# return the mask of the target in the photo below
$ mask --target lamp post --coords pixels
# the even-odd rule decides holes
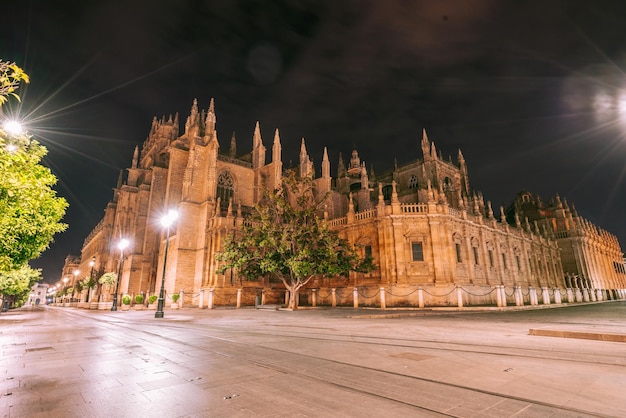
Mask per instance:
[[[166,265],[169,243],[169,237],[170,227],[175,220],[176,220],[178,216],[178,211],[170,209],[166,215],[162,217],[161,221],[162,225],[166,228],[166,243],[165,247],[163,267],[162,276],[162,280],[158,302],[157,309],[155,313],[155,318],[163,318],[164,316],[163,307],[164,309],[164,285],[166,270]]]
[[[93,278],[93,271],[95,263],[96,257],[94,256],[93,255],[92,259],[89,264],[90,266],[90,275],[89,282],[91,282]],[[89,286],[87,289],[86,299],[85,302],[89,302],[89,297],[91,289]]]
[[[80,270],[76,269],[78,270],[74,270],[73,275],[74,273],[74,279],[72,283],[72,294],[70,298],[70,302],[73,302],[73,296],[76,291],[76,282],[78,279],[78,275],[80,274]]]
[[[118,274],[116,280],[116,284],[111,311],[117,311],[117,302],[119,283],[122,272],[123,256],[123,252],[125,248],[129,245],[129,240],[123,239],[118,243],[118,247],[120,250],[120,257],[119,261]]]

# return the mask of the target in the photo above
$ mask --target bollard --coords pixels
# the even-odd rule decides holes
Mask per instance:
[[[549,305],[550,303],[550,299],[549,292],[547,287],[542,287],[542,294],[543,304],[545,305]]]
[[[561,304],[562,302],[561,298],[560,289],[556,288],[554,289],[553,289],[555,297],[555,304]]]
[[[590,300],[589,293],[587,288],[583,288],[583,298],[584,302],[589,302]]]
[[[500,286],[496,286],[495,289],[496,295],[497,307],[502,307],[502,296],[500,290]]]
[[[317,289],[312,289],[312,307],[316,307],[317,301]]]
[[[199,305],[198,305],[200,309],[203,309],[204,307],[204,289],[202,289],[200,290],[199,301]]]
[[[353,291],[353,304],[354,308],[358,308],[358,288],[355,287]]]
[[[567,288],[566,293],[567,291],[567,302],[570,303],[574,302],[574,298],[572,289],[571,288]]]
[[[575,289],[575,294],[576,302],[582,302],[582,293],[580,289],[578,288]]]
[[[239,308],[241,307],[242,289],[240,288],[238,289],[237,290],[237,308]]]
[[[214,289],[212,288],[209,289],[208,304],[208,309],[213,309],[213,305]]]
[[[458,306],[459,308],[463,308],[463,298],[462,289],[461,287],[457,287],[457,300]]]
[[[593,302],[597,301],[596,294],[593,290],[594,289],[589,289],[590,298]]]
[[[530,304],[534,306],[534,305],[538,305],[538,300],[536,290],[534,287],[530,286],[529,288],[529,292]]]
[[[523,306],[523,299],[520,286],[515,286],[514,293],[516,306]]]
[[[598,289],[596,290],[597,294],[597,299],[598,301],[602,301],[603,300],[602,296],[602,292],[601,289]]]
[[[386,309],[385,291],[384,287],[381,287],[380,290],[380,304],[381,309]]]
[[[502,306],[505,307],[507,306],[507,299],[505,290],[505,286],[503,285],[500,286],[500,287],[502,302]]]
[[[261,305],[265,305],[266,299],[266,294],[264,289],[262,289],[261,294]]]
[[[336,307],[337,302],[336,299],[336,290],[337,289],[333,288],[331,290],[331,295],[332,307]]]

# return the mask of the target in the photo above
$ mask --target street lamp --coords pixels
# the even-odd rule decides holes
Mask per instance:
[[[120,255],[118,273],[116,281],[116,284],[111,311],[117,311],[117,302],[119,283],[122,272],[123,256],[123,252],[125,248],[129,245],[129,240],[123,239],[118,243],[118,247],[120,250]]]
[[[96,257],[94,256],[93,255],[92,259],[89,264],[90,266],[90,277],[89,281],[90,283],[93,278],[93,271],[95,263]],[[87,289],[86,299],[85,302],[89,302],[89,297],[91,289],[89,286]]]
[[[73,275],[74,273],[74,278],[72,288],[72,294],[70,298],[70,302],[73,302],[73,297],[74,293],[76,290],[76,282],[78,279],[78,275],[80,274],[80,270],[76,269],[78,270],[74,270]]]
[[[162,280],[156,313],[155,314],[155,318],[163,318],[164,316],[163,307],[164,309],[164,283],[166,271],[166,265],[169,243],[169,237],[170,227],[178,217],[178,213],[176,210],[170,209],[166,215],[161,218],[161,223],[166,229],[166,243],[164,257],[162,276]]]

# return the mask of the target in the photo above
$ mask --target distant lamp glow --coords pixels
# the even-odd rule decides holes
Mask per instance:
[[[23,134],[24,131],[22,126],[20,122],[13,120],[8,120],[10,121],[6,121],[3,125],[4,130],[8,133],[12,135],[19,135]]]
[[[166,242],[164,256],[162,276],[162,281],[158,301],[157,310],[155,314],[155,318],[163,318],[164,316],[163,307],[164,309],[164,283],[166,271],[166,265],[169,243],[170,226],[175,222],[178,217],[178,213],[176,210],[170,209],[166,215],[161,218],[161,223],[166,229]]]

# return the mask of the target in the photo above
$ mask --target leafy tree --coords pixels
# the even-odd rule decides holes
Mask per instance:
[[[39,280],[41,279],[41,269],[33,269],[27,265],[23,265],[21,268],[8,271],[0,271],[0,295],[4,303],[8,303],[10,305],[21,306],[27,298],[33,285]]]
[[[58,197],[52,188],[58,180],[47,167],[40,164],[47,152],[46,148],[26,134],[13,134],[0,127],[0,238],[0,271],[5,272],[20,268],[28,261],[39,256],[48,247],[55,233],[64,231],[67,225],[60,222],[66,212],[67,204],[65,199]],[[20,80],[28,81],[28,77],[15,64],[0,61],[0,104],[5,101],[8,95],[17,97],[14,91]]]
[[[316,197],[314,191],[311,178],[296,178],[295,174],[291,173],[284,177],[282,188],[271,191],[265,190],[260,203],[255,206],[251,215],[250,222],[246,222],[241,230],[228,238],[225,243],[224,248],[217,256],[223,263],[218,271],[223,274],[227,269],[236,269],[246,280],[256,280],[262,277],[273,277],[281,280],[290,294],[288,308],[297,309],[297,295],[299,290],[316,276],[347,276],[350,271],[368,272],[375,269],[371,257],[360,258],[356,251],[346,240],[339,237],[336,231],[329,229],[325,219],[321,215],[327,196]]]
[[[112,272],[108,272],[103,274],[98,281],[100,285],[106,285],[110,286],[116,283],[117,279],[117,274]]]

